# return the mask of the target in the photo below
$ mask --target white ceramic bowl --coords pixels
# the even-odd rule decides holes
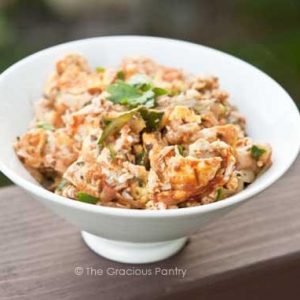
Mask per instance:
[[[286,172],[298,154],[300,142],[300,118],[297,108],[287,93],[271,78],[245,62],[216,50],[186,42],[160,38],[131,36],[116,36],[87,39],[63,44],[39,52],[26,58],[12,66],[0,76],[0,170],[14,182],[29,192],[46,206],[81,229],[84,240],[95,252],[110,259],[122,262],[139,263],[152,262],[166,258],[178,251],[185,243],[186,237],[199,229],[205,224],[231,210],[268,187]],[[25,131],[33,115],[33,102],[41,96],[43,84],[52,70],[57,59],[69,52],[78,52],[83,54],[93,67],[117,65],[124,56],[141,55],[149,56],[163,64],[181,68],[197,74],[212,74],[220,77],[221,87],[230,92],[231,100],[247,118],[247,131],[255,140],[271,143],[273,150],[273,164],[271,168],[243,191],[236,195],[225,200],[203,206],[162,211],[132,210],[95,206],[71,200],[54,194],[44,189],[35,182],[16,157],[12,147],[16,137]]]

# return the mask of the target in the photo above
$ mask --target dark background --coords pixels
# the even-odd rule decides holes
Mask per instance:
[[[96,0],[0,0],[0,72],[18,60],[38,50],[60,43],[71,40],[104,35],[131,34],[149,35],[176,38],[203,44],[228,52],[249,62],[268,73],[288,91],[299,107],[300,103],[300,0],[262,0],[258,1],[248,0],[209,0],[205,1],[193,0]],[[0,186],[9,184],[8,180],[0,173]]]

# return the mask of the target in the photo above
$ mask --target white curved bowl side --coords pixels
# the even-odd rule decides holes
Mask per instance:
[[[180,238],[198,230],[201,226],[257,194],[277,180],[290,166],[298,154],[300,141],[300,120],[298,111],[288,94],[274,81],[262,72],[242,61],[224,53],[205,47],[189,43],[166,39],[146,37],[123,36],[121,37],[107,37],[90,39],[73,42],[46,49],[31,56],[11,67],[0,76],[0,168],[8,177],[31,193],[45,205],[83,230],[105,238],[135,242],[156,242]],[[54,61],[69,52],[78,52],[84,55],[93,67],[117,65],[124,56],[139,55],[149,56],[163,64],[181,68],[196,74],[211,74],[219,77],[222,88],[230,93],[232,101],[247,118],[247,131],[254,140],[270,143],[273,149],[273,166],[244,191],[226,200],[200,207],[165,211],[141,211],[100,207],[77,202],[53,194],[38,186],[15,156],[12,145],[16,137],[25,131],[32,116],[32,103],[41,96],[43,84],[54,67]]]

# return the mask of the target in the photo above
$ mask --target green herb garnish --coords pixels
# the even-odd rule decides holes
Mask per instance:
[[[177,148],[180,155],[183,156],[184,154],[184,149],[183,145],[177,145]]]
[[[143,151],[141,152],[136,154],[135,157],[135,163],[138,165],[144,165],[145,153],[145,151]]]
[[[82,108],[87,106],[91,104],[93,102],[90,100],[86,102],[85,102],[82,107]]]
[[[182,92],[179,90],[172,90],[168,92],[168,95],[172,97],[180,94]]]
[[[158,96],[169,94],[168,93],[168,91],[162,88],[156,87],[155,88],[154,86],[153,91],[157,97]]]
[[[146,107],[150,108],[155,106],[155,102],[154,93],[150,90],[149,90],[145,92],[141,90],[139,90],[140,94],[139,96],[131,98],[125,98],[121,99],[119,103],[123,105],[126,105],[133,108],[138,106],[143,105]]]
[[[96,67],[96,72],[101,73],[105,72],[105,68],[103,67]]]
[[[109,98],[109,100],[117,104],[127,101],[132,101],[130,100],[135,99],[141,96],[143,94],[137,88],[122,81],[117,81],[117,82],[109,86],[108,86],[107,90],[111,95]]]
[[[123,71],[118,71],[117,74],[117,79],[122,80],[124,80],[125,79],[125,75]]]
[[[267,150],[257,147],[259,146],[253,145],[250,150],[251,152],[251,156],[256,160],[258,160],[266,151]]]
[[[136,115],[142,117],[146,124],[146,130],[150,131],[157,130],[160,126],[162,118],[164,113],[159,111],[147,108],[143,106],[141,106],[124,113],[116,118],[111,120],[104,129],[101,136],[98,141],[98,145],[103,145],[108,137],[108,136],[112,135],[116,133]]]
[[[143,105],[150,108],[155,106],[155,99],[159,96],[167,94],[168,92],[167,90],[157,87],[153,87],[147,76],[140,74],[131,77],[126,83],[122,77],[118,76],[118,80],[114,83],[107,87],[107,91],[111,94],[108,99],[114,103],[119,104],[126,105],[133,108],[138,106]]]
[[[101,137],[99,138],[98,143],[99,145],[103,145],[108,136],[112,135],[116,133],[126,124],[130,121],[135,114],[137,114],[138,110],[136,109],[134,109],[130,111],[125,113],[110,121],[110,122],[105,128],[102,133]]]
[[[107,147],[109,149],[110,155],[113,161],[115,159],[117,154],[115,150],[114,150],[112,145],[110,144],[108,144]]]
[[[40,128],[46,130],[54,130],[54,126],[48,123],[40,122],[42,123],[38,123],[37,126],[37,128]]]
[[[148,109],[144,107],[140,107],[139,111],[146,124],[146,130],[148,131],[152,131],[157,130],[160,126],[162,118],[164,114],[164,112],[159,111],[151,109]]]
[[[153,86],[149,83],[146,83],[141,85],[140,84],[139,89],[144,92],[145,92],[149,91],[152,87]]]
[[[150,165],[148,153],[147,151],[143,151],[138,153],[135,155],[135,164],[138,165],[144,166],[148,171],[150,169]]]
[[[149,160],[147,151],[142,151],[138,153],[135,156],[135,164],[140,165],[147,167],[149,163]]]
[[[221,200],[222,196],[222,188],[218,188],[216,192],[216,196],[215,201],[217,201]]]
[[[137,74],[133,76],[126,82],[129,84],[138,87],[140,87],[144,85],[150,85],[151,88],[151,85],[149,77],[143,74]]]
[[[154,97],[155,95],[153,91],[149,90],[145,91],[145,86],[138,87],[126,83],[122,81],[118,81],[110,86],[108,86],[107,90],[111,95],[109,98],[110,101],[117,104],[127,105],[130,107],[135,107],[140,105],[144,105],[148,107],[153,107],[155,103],[154,102]]]
[[[91,204],[96,204],[99,200],[100,199],[93,196],[83,192],[78,192],[76,196],[77,196],[77,200],[79,200],[79,201]]]

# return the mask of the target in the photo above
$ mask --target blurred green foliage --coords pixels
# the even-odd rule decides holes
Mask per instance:
[[[247,61],[265,71],[287,89],[299,107],[300,103],[300,0],[262,0],[258,1],[248,0],[227,0],[219,1],[191,0],[187,1],[175,0],[152,0],[128,1],[124,0],[107,7],[109,1],[103,1],[103,7],[99,6],[87,13],[79,10],[79,14],[71,16],[60,11],[58,6],[54,9],[50,5],[52,0],[6,0],[6,5],[0,3],[0,72],[21,58],[40,49],[69,40],[105,34],[138,34],[164,36],[181,39],[189,40],[224,50]],[[0,173],[0,186],[8,185],[9,181]],[[59,4],[59,0],[54,1]]]
[[[296,0],[262,0],[258,1],[248,0],[237,0],[236,3],[236,8],[239,26],[245,29],[245,37],[227,41],[220,45],[220,48],[242,58],[263,70],[285,87],[296,103],[299,108],[300,104],[300,14],[300,1]]]

